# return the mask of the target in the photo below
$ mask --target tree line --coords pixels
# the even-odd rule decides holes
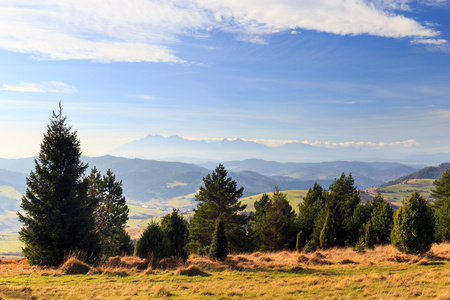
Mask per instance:
[[[199,203],[188,221],[176,210],[164,216],[159,223],[152,220],[135,245],[125,230],[128,214],[121,181],[117,181],[113,172],[109,169],[104,176],[94,167],[88,176],[84,175],[88,167],[80,161],[80,143],[75,132],[66,123],[60,102],[59,112],[53,114],[42,142],[39,156],[35,163],[35,169],[27,179],[27,191],[20,204],[24,213],[19,213],[19,219],[23,224],[19,238],[24,242],[23,253],[31,264],[60,266],[67,256],[75,253],[92,262],[116,255],[134,254],[154,262],[170,256],[186,259],[190,253],[209,255],[212,259],[223,260],[230,253],[261,251],[295,250],[307,252],[334,247],[354,246],[355,251],[362,252],[379,244],[391,243],[404,253],[422,253],[429,250],[433,242],[450,241],[450,169],[434,182],[435,186],[431,193],[434,201],[431,205],[417,192],[413,192],[396,212],[380,194],[363,204],[352,176],[343,174],[326,189],[315,183],[299,206],[298,215],[288,202],[287,195],[276,188],[271,196],[264,194],[254,204],[255,212],[245,212],[246,206],[239,200],[243,194],[243,187],[237,188],[237,182],[228,177],[228,173],[222,164],[202,179],[203,183],[194,199]]]

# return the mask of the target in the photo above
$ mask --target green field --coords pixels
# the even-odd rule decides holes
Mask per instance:
[[[308,191],[306,190],[287,190],[282,192],[287,194],[287,198],[293,209],[298,213],[298,205],[302,202]],[[245,211],[250,212],[250,211],[254,211],[254,202],[260,200],[263,194],[257,194],[259,195],[255,195],[247,197],[241,199],[242,203],[247,205],[247,207]],[[273,193],[274,192],[268,192],[270,193],[265,193],[270,197],[272,197]]]
[[[21,199],[23,195],[14,188],[11,186],[0,186],[0,196],[2,196],[13,199],[19,200]]]
[[[23,245],[22,242],[19,241],[19,237],[18,233],[9,233],[5,234],[0,234],[0,253],[1,255],[10,254],[16,254],[20,252]]]
[[[402,183],[393,185],[392,186],[371,188],[372,189],[367,190],[371,196],[375,196],[379,191],[386,200],[390,202],[396,206],[401,206],[403,201],[409,197],[413,191],[417,191],[427,200],[430,196],[430,190],[433,186],[434,179],[411,179]]]

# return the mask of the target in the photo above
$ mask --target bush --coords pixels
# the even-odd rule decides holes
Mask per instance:
[[[136,245],[134,254],[141,258],[148,258],[150,263],[154,263],[160,260],[169,256],[170,252],[170,244],[169,240],[166,235],[161,229],[158,223],[152,221],[144,231],[141,236]]]
[[[214,232],[209,254],[211,259],[222,261],[225,260],[228,254],[228,240],[225,233],[225,226],[223,221],[219,219],[216,222],[215,230]]]
[[[409,254],[419,254],[429,251],[434,240],[434,215],[431,208],[423,197],[419,193],[415,191],[411,195],[395,213],[394,216],[394,224],[391,236],[392,243],[400,251]]]
[[[186,249],[187,240],[188,234],[188,223],[179,212],[178,210],[173,210],[171,214],[168,214],[163,217],[161,221],[161,227],[163,231],[167,236],[170,242],[170,256],[181,258],[184,260],[186,260],[188,256]]]

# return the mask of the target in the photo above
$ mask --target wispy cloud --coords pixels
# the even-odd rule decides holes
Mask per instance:
[[[144,94],[134,94],[127,97],[132,98],[148,101],[152,101],[157,99],[159,98],[150,95]]]
[[[440,39],[415,39],[410,42],[413,44],[418,44],[435,45],[442,45],[448,43],[446,40]]]
[[[106,62],[120,61],[131,62],[164,62],[187,63],[172,50],[173,45],[180,42],[182,36],[207,38],[217,31],[230,32],[238,39],[254,43],[267,43],[267,36],[279,32],[287,32],[294,33],[301,29],[312,30],[342,35],[369,35],[394,38],[435,39],[440,34],[434,28],[394,12],[395,9],[407,10],[409,1],[395,0],[384,0],[374,1],[379,5],[359,0],[317,0],[313,1],[267,0],[174,0],[160,1],[130,0],[90,1],[46,0],[35,2],[20,0],[3,0],[0,4],[0,49],[23,53],[28,53],[39,59],[54,60],[82,59]],[[428,0],[429,3],[440,4],[439,0]]]
[[[18,84],[14,85],[3,84],[3,88],[0,89],[2,90],[20,92],[45,93],[47,92],[52,93],[72,93],[77,91],[76,87],[70,85],[63,82],[55,81],[47,81],[49,82],[35,83],[26,83],[22,82]]]
[[[384,142],[356,142],[352,141],[346,142],[332,142],[310,141],[306,140],[301,142],[303,143],[314,146],[330,148],[356,147],[361,147],[377,149],[389,147],[404,147],[408,148],[420,145],[416,140],[411,139],[406,141]]]
[[[376,101],[370,100],[340,100],[336,100],[334,101],[327,101],[330,103],[342,104],[347,105],[351,105],[367,103],[373,103]]]

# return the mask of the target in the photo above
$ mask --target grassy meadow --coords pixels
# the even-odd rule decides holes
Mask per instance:
[[[287,190],[282,192],[287,194],[287,199],[294,210],[298,213],[298,205],[302,202],[308,191],[306,190]],[[245,212],[249,212],[254,211],[254,202],[260,200],[263,194],[259,194],[240,199],[242,203],[247,205]],[[274,192],[270,192],[266,193],[269,197],[272,197],[273,193]]]
[[[367,190],[371,196],[375,196],[379,191],[383,197],[392,204],[398,207],[402,205],[402,202],[408,198],[413,191],[418,191],[426,200],[430,195],[430,190],[433,186],[434,179],[409,179],[399,184],[383,187],[378,187],[372,188]]]
[[[212,261],[205,257],[191,255],[186,263],[168,259],[153,267],[146,267],[146,261],[132,257],[120,257],[110,259],[98,267],[92,267],[86,275],[65,275],[61,268],[43,268],[30,266],[25,259],[17,260],[1,260],[0,265],[0,299],[257,299],[387,299],[391,298],[406,299],[432,298],[437,299],[450,299],[450,244],[435,245],[427,255],[419,256],[401,254],[393,246],[379,246],[360,255],[349,248],[339,248],[307,254],[286,251],[273,253],[259,253],[231,255],[223,262]]]

